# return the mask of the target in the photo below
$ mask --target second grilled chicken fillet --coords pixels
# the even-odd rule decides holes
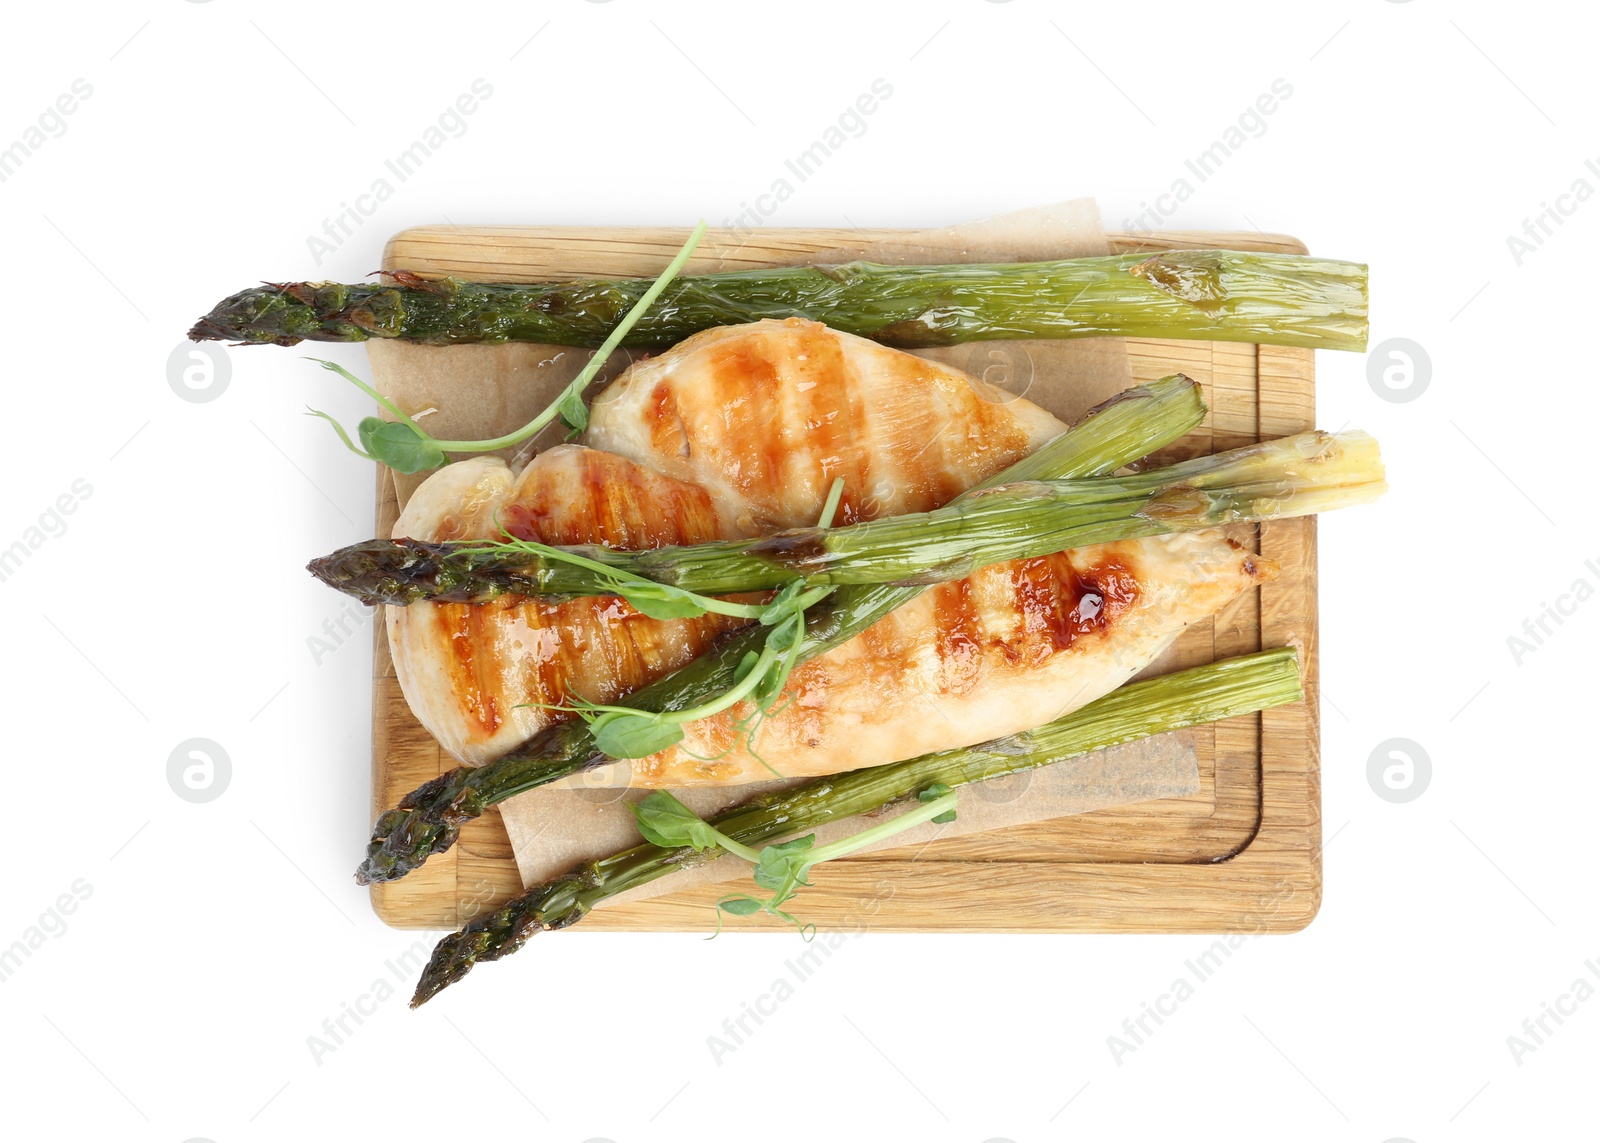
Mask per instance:
[[[1210,531],[1091,546],[1046,557],[992,565],[965,579],[932,587],[849,642],[798,667],[775,706],[751,733],[738,724],[756,713],[749,702],[688,726],[682,744],[646,758],[616,763],[568,784],[670,787],[747,783],[770,778],[826,775],[968,745],[1033,728],[1063,716],[1120,686],[1154,660],[1187,626],[1215,614],[1246,589],[1276,575],[1277,565]]]

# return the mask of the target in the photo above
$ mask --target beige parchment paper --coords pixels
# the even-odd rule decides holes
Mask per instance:
[[[377,388],[408,411],[431,409],[427,427],[444,439],[480,439],[506,433],[537,415],[588,361],[589,351],[534,345],[431,347],[373,340],[367,345]],[[956,823],[920,826],[885,844],[920,849],[937,839],[999,829],[1133,802],[1192,794],[1199,788],[1197,760],[1189,736],[1182,731],[967,788]],[[1081,199],[935,230],[914,232],[865,247],[843,244],[825,257],[838,262],[859,258],[898,264],[1030,261],[1109,254],[1094,201]],[[924,351],[920,355],[944,361],[1029,399],[1069,422],[1132,383],[1127,351],[1122,339],[992,341]],[[580,862],[639,843],[627,805],[645,792],[598,787],[589,775],[580,775],[509,800],[500,807],[525,886],[541,882]],[[634,900],[694,885],[748,877],[748,865],[728,858],[642,887],[613,900]],[[745,257],[762,242],[760,234],[710,231],[688,271],[711,270],[728,250],[738,248]],[[673,791],[691,807],[706,816],[782,781],[741,786]],[[819,844],[864,828],[863,819],[849,819],[819,829]],[[608,361],[592,394],[632,363],[621,350]],[[513,463],[560,439],[552,431],[507,458]],[[401,506],[423,477],[395,474],[396,489]],[[772,250],[772,264],[793,263],[792,251]]]

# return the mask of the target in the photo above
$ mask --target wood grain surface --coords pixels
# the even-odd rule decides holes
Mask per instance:
[[[805,917],[823,929],[902,931],[1254,932],[1298,930],[1314,918],[1321,896],[1316,550],[1315,518],[1236,528],[1235,537],[1281,563],[1281,576],[1180,638],[1166,670],[1289,643],[1300,648],[1308,698],[1304,703],[1186,731],[1197,749],[1201,782],[1196,794],[830,862],[813,872],[814,887],[805,891]],[[1128,343],[1135,383],[1183,371],[1202,385],[1210,411],[1206,423],[1168,451],[1174,460],[1316,427],[1312,351],[1245,344],[1133,339]],[[407,230],[389,241],[383,266],[483,280],[546,280],[570,276],[656,274],[688,234],[672,228],[433,227]],[[493,812],[465,827],[456,846],[401,881],[372,888],[373,908],[384,921],[399,928],[450,929],[520,892],[522,887],[500,816]],[[399,689],[381,622],[375,625],[372,779],[374,817],[412,789],[456,765],[412,716]],[[709,234],[689,269],[700,272],[812,260],[830,250],[892,239],[902,231],[788,230]],[[583,922],[586,929],[694,931],[709,928],[714,886],[598,910]],[[1216,247],[1305,253],[1293,238],[1252,233],[1167,232],[1150,235],[1109,234],[1113,251]],[[379,469],[376,534],[388,535],[398,509],[390,472]],[[729,927],[783,929],[784,922],[759,917],[723,919]],[[991,791],[990,797],[1018,796],[1024,785]]]

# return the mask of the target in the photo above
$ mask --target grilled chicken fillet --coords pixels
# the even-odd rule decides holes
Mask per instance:
[[[1229,542],[1215,531],[1090,546],[1052,556],[992,565],[961,581],[933,586],[855,639],[796,668],[776,706],[752,731],[741,732],[738,722],[756,713],[749,703],[688,726],[682,744],[646,758],[614,764],[584,777],[582,784],[663,787],[720,785],[829,774],[976,743],[1032,728],[1061,717],[1120,686],[1156,658],[1186,627],[1217,612],[1247,588],[1272,577],[1277,566]]]
[[[835,477],[846,481],[835,524],[937,508],[980,481],[1017,462],[1067,427],[1039,406],[957,370],[798,318],[711,329],[692,336],[662,356],[633,365],[593,401],[586,442],[706,489],[730,525],[746,536],[814,523]]]

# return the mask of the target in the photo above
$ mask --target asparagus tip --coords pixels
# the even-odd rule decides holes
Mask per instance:
[[[198,319],[188,332],[187,336],[189,340],[196,342],[212,340],[223,341],[238,341],[237,331],[215,320],[211,313]]]
[[[259,344],[270,344],[287,347],[299,344],[304,338],[280,332],[266,333],[255,331],[229,314],[227,301],[196,321],[187,334],[188,339],[195,342],[212,341],[226,341],[235,346]]]
[[[472,947],[472,933],[470,926],[443,938],[438,942],[417,982],[409,1007],[416,1010],[446,988],[464,978],[471,970],[478,959]]]
[[[385,812],[373,826],[366,856],[355,872],[355,881],[363,886],[400,879],[424,863],[432,855],[449,849],[458,838],[462,824],[480,815],[484,807],[469,785],[471,771],[459,767],[426,783],[405,797],[396,808]]]
[[[573,909],[566,921],[547,922],[541,907],[549,900],[554,890],[564,885],[568,879],[563,878],[510,902],[493,912],[474,919],[457,932],[446,936],[439,941],[418,980],[410,1005],[414,1010],[465,977],[478,962],[496,960],[520,950],[532,936],[545,929],[561,928],[579,918],[587,910]]]
[[[354,878],[358,885],[369,886],[401,879],[420,866],[432,855],[451,848],[459,836],[459,829],[425,822],[416,828],[397,835],[381,836],[375,831],[366,856],[355,871]],[[410,818],[408,825],[414,824],[418,819]]]
[[[323,584],[370,605],[389,604],[404,606],[419,598],[454,599],[442,590],[446,586],[437,546],[404,538],[395,540],[373,539],[353,544],[311,560],[305,569]],[[433,590],[420,591],[420,585],[426,585]]]

